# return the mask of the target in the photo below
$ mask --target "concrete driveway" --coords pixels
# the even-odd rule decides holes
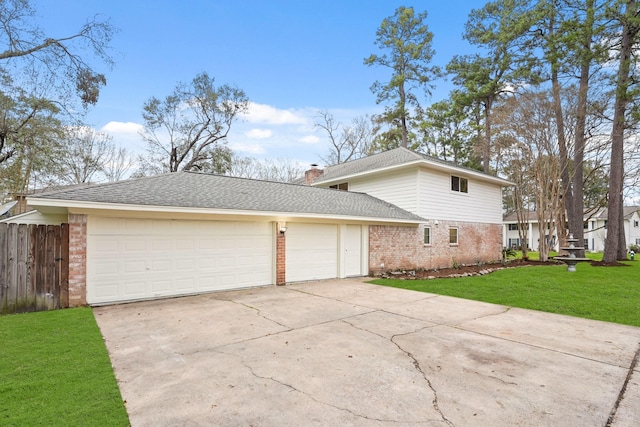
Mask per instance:
[[[640,426],[640,364],[636,365],[640,343],[640,328],[587,320],[366,284],[359,279],[313,282],[95,308],[96,318],[105,338],[132,426],[189,426],[212,425],[271,426],[313,425],[542,426]]]

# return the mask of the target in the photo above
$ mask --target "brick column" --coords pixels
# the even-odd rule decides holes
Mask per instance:
[[[87,238],[87,215],[81,214],[69,214],[68,220],[69,224],[69,307],[74,307],[86,305],[86,260]]]
[[[285,285],[286,281],[286,236],[279,231],[279,227],[277,227],[276,234],[276,285],[280,286]]]

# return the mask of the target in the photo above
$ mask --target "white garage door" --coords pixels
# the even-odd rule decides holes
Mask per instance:
[[[269,222],[240,222],[130,219],[124,218],[108,218],[89,216],[87,239],[87,302],[93,304],[171,296],[271,284],[273,280],[273,228]]]
[[[338,277],[338,226],[330,224],[320,224],[288,223],[286,234],[286,281],[291,282],[334,278]]]

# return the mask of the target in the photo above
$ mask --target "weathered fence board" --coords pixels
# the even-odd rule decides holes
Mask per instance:
[[[4,224],[0,223],[0,313],[47,310],[68,307],[68,258],[69,240],[68,225],[54,226],[48,225]]]

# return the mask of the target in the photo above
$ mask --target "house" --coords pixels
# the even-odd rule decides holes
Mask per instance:
[[[182,172],[78,188],[64,189],[30,196],[28,202],[46,222],[64,221],[69,223],[69,305],[103,304],[200,293],[221,290],[300,281],[358,276],[399,268],[429,268],[500,259],[501,246],[501,188],[510,182],[471,170],[459,168],[401,148],[338,166],[312,170],[307,175],[312,185],[297,185],[188,172]]]
[[[606,237],[608,209],[601,208],[596,211],[584,216],[584,248],[589,251],[596,252],[600,252],[604,251],[604,245]],[[640,206],[629,206],[624,208],[624,227],[627,246],[634,245],[640,245]],[[518,233],[518,225],[515,213],[513,213],[504,217],[503,240],[505,246],[510,247],[520,247],[521,243]],[[540,235],[538,221],[536,212],[529,212],[527,224],[528,230],[528,247],[533,250],[538,250]],[[558,249],[559,242],[554,230],[551,234],[554,250]]]
[[[328,167],[322,171],[315,169],[306,174],[307,183],[313,186],[365,193],[394,204],[425,219],[418,227],[369,227],[369,243],[372,249],[370,256],[370,270],[377,270],[420,267],[429,269],[497,260],[501,258],[502,240],[502,187],[514,185],[509,181],[474,170],[460,167],[404,148],[398,148],[361,159]]]

